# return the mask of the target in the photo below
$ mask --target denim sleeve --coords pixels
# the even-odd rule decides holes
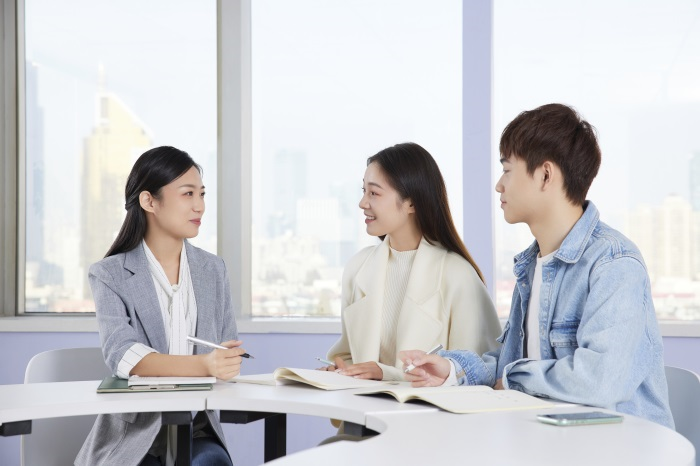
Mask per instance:
[[[589,293],[583,303],[584,307],[576,335],[577,348],[570,354],[559,359],[537,360],[519,360],[504,366],[503,387],[519,390],[529,394],[612,409],[620,402],[629,400],[647,375],[647,361],[651,360],[654,346],[648,333],[647,322],[653,309],[650,305],[649,284],[645,268],[635,257],[624,256],[606,260],[592,270],[589,280]]]
[[[500,347],[496,350],[485,353],[480,357],[478,354],[471,351],[461,350],[440,351],[438,354],[454,363],[457,370],[458,385],[486,385],[491,387],[495,384],[498,359],[501,349]]]

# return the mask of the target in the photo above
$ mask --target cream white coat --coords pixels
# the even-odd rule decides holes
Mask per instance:
[[[414,349],[427,350],[441,343],[446,349],[470,350],[480,354],[495,349],[498,345],[496,338],[500,335],[501,329],[494,307],[486,288],[473,267],[462,257],[437,245],[431,245],[424,237],[420,243],[414,260],[397,326],[396,346],[397,358],[393,365],[379,364],[383,371],[383,380],[403,380],[402,364],[398,356],[398,351]],[[378,362],[379,356],[385,281],[389,252],[388,236],[381,244],[363,249],[351,259],[345,268],[343,276],[341,305],[342,335],[329,351],[327,357],[331,360],[339,356],[347,363]]]

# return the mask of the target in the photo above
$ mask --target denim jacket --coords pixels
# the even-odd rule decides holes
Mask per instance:
[[[492,385],[501,377],[503,386],[537,396],[609,409],[642,417],[671,428],[674,424],[668,402],[667,385],[664,370],[662,341],[651,296],[650,283],[644,262],[637,247],[620,233],[599,221],[599,212],[589,200],[584,205],[584,212],[551,260],[544,265],[540,296],[539,335],[528,336],[540,339],[541,361],[524,358],[524,325],[539,247],[537,242],[515,257],[514,273],[517,279],[509,318],[498,341],[502,343],[500,349],[481,355],[468,351],[440,351],[441,355],[450,359],[463,369],[458,374],[460,385]]]

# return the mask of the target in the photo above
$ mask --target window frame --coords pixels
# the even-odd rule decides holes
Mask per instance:
[[[252,181],[251,0],[217,0],[218,187],[218,199],[234,199],[233,203],[218,202],[218,253],[227,263],[231,288],[240,333],[340,333],[340,319],[288,318],[252,318],[250,314],[251,288],[251,233],[252,205]],[[0,0],[0,23],[4,31],[0,39],[0,107],[3,117],[0,129],[0,179],[0,221],[0,331],[43,332],[96,332],[97,328],[94,315],[18,316],[25,282],[17,279],[24,274],[24,210],[19,203],[24,183],[23,88],[23,68],[18,66],[18,57],[23,56],[23,43],[18,39],[24,19],[24,0]],[[462,128],[464,239],[484,274],[493,299],[495,279],[494,268],[494,230],[492,141],[492,56],[493,0],[480,0],[463,4]],[[700,322],[674,322],[660,321],[663,336],[700,337]]]

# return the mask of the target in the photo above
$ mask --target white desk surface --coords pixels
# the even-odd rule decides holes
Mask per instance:
[[[0,424],[16,421],[95,414],[129,412],[200,411],[206,409],[206,399],[211,391],[199,391],[97,394],[96,389],[101,381],[83,381],[79,382],[63,382],[5,385],[0,385]]]
[[[339,442],[299,452],[276,460],[275,465],[332,464],[336,465],[449,464],[454,463],[500,465],[607,465],[630,464],[646,466],[695,466],[695,452],[691,443],[678,433],[649,421],[627,415],[621,424],[560,427],[539,423],[534,417],[540,410],[510,411],[460,415],[444,412],[429,405],[399,403],[389,398],[353,396],[353,390],[325,391],[303,386],[286,386],[276,387],[246,384],[217,383],[212,391],[199,391],[96,394],[99,381],[0,385],[0,423],[58,417],[121,412],[197,411],[205,409],[274,412],[329,417],[365,425],[381,434],[361,442]],[[592,410],[586,407],[572,406],[543,410],[550,413]]]
[[[338,466],[362,464],[366,465],[409,464],[434,465],[451,464],[540,466],[544,465],[591,466],[624,465],[647,466],[672,465],[695,466],[695,457],[693,445],[678,433],[649,421],[627,415],[621,424],[560,427],[539,423],[534,416],[542,410],[523,410],[459,415],[446,412],[414,412],[407,416],[388,412],[368,415],[367,427],[381,434],[360,442],[338,442],[303,451],[276,460],[268,464],[290,466],[316,464],[331,464]],[[588,407],[571,406],[544,410],[548,413],[584,411],[593,409]]]
[[[303,384],[279,386],[270,386],[241,383],[217,383],[207,399],[207,409],[223,410],[273,412],[308,415],[337,419],[364,425],[368,414],[386,412],[437,412],[438,409],[430,405],[398,403],[392,399],[382,399],[366,396],[357,396],[352,394],[362,389],[324,391]]]

